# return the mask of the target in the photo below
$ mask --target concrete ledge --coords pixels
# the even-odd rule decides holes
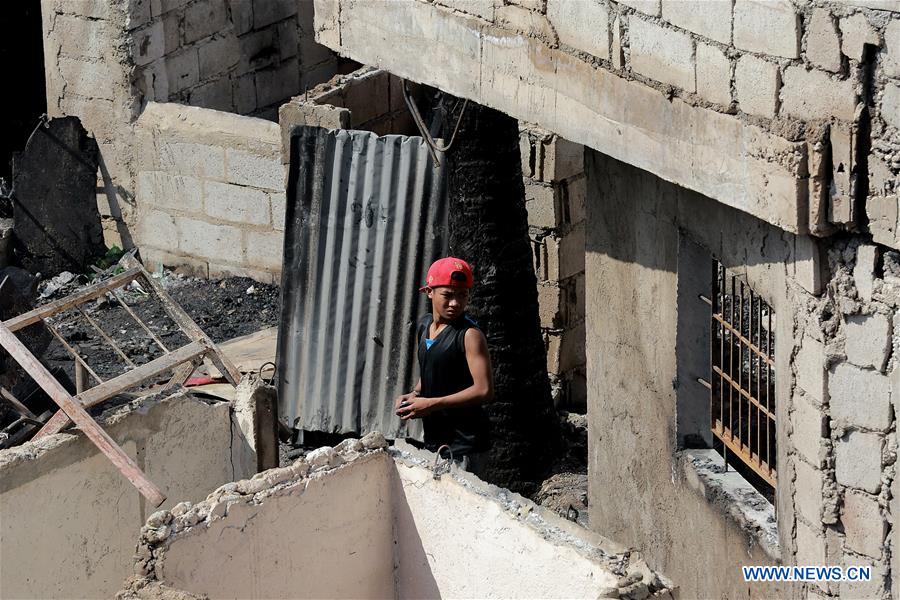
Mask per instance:
[[[426,2],[383,3],[364,0],[319,0],[318,4],[330,4],[330,10],[316,15],[317,39],[344,56],[485,104],[525,121],[536,123],[574,142],[585,145],[753,215],[792,233],[805,233],[807,229],[807,143],[794,142],[745,122],[741,118],[667,98],[663,93],[640,82],[630,81],[530,37],[492,26],[484,21]],[[327,19],[324,14],[339,14],[339,19]],[[394,51],[401,44],[404,52]]]
[[[723,458],[714,450],[687,449],[680,454],[682,469],[687,484],[696,490],[707,500],[720,506],[724,516],[733,520],[774,560],[781,560],[781,552],[778,540],[777,525],[774,506],[770,503],[738,473],[732,469],[725,471]]]

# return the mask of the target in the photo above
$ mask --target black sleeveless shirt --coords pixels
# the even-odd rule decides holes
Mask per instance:
[[[425,314],[419,321],[417,329],[418,359],[421,381],[421,395],[426,398],[447,396],[472,386],[473,380],[466,361],[464,337],[468,329],[478,327],[465,313],[445,326],[437,335],[429,349],[426,344],[432,319],[432,314]],[[481,406],[466,406],[440,409],[423,418],[425,448],[433,451],[445,444],[449,446],[455,458],[486,449],[488,445],[488,419]]]

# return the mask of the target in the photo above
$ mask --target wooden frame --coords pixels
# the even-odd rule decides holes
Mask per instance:
[[[60,408],[35,435],[34,440],[57,433],[74,422],[155,507],[166,498],[140,469],[87,413],[86,409],[172,370],[173,374],[165,389],[184,383],[204,357],[208,357],[230,383],[235,386],[240,382],[240,372],[205,333],[132,256],[127,256],[121,261],[127,270],[105,281],[93,284],[78,292],[0,323],[0,344],[29,374]],[[86,361],[62,337],[52,324],[45,320],[72,308],[84,314],[81,305],[110,292],[122,306],[163,351],[163,355],[137,367],[92,318],[88,322],[131,369],[105,382],[91,370]],[[73,397],[17,338],[15,332],[42,321],[72,355],[81,371],[77,395]],[[187,345],[170,351],[124,301],[119,289],[137,280],[152,291],[168,315],[190,341]],[[98,381],[98,385],[85,389],[85,370]]]

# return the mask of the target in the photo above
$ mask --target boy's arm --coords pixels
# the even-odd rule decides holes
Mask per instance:
[[[471,328],[467,330],[464,340],[467,362],[474,383],[467,388],[451,395],[435,398],[414,397],[409,400],[409,404],[404,408],[398,410],[397,414],[405,419],[422,417],[439,408],[477,405],[489,402],[493,399],[493,382],[490,357],[485,336],[479,329]]]

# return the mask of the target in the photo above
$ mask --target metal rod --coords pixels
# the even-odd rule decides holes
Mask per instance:
[[[170,352],[163,343],[149,328],[133,311],[127,304],[118,289],[112,289],[112,293],[117,300],[129,314],[145,331],[163,351],[163,352],[168,354]]]
[[[53,324],[45,320],[44,322],[48,329],[61,343],[79,364],[81,364],[96,381],[100,384],[105,383],[90,367],[87,363],[67,341],[61,335]]]
[[[771,366],[767,363],[766,390],[766,405],[767,411],[771,414],[770,398],[771,380]],[[768,310],[768,328],[766,334],[767,341],[766,346],[766,352],[770,355],[775,355],[771,351],[771,338],[772,324],[771,322],[772,312],[770,307]],[[770,424],[771,418],[767,418],[766,423],[767,440],[766,449],[766,458],[769,465],[772,462],[770,437],[771,439]]]
[[[716,283],[718,294],[721,298],[720,312],[724,315],[725,307],[725,277],[724,266],[717,263],[717,279]],[[719,339],[720,351],[720,367],[724,370],[724,350],[725,338],[724,319],[720,323]],[[720,421],[724,423],[724,405],[725,401],[723,380],[720,375],[719,384],[720,408]],[[727,446],[723,446],[723,458],[725,466],[727,472]]]
[[[96,321],[89,316],[81,307],[80,305],[76,305],[75,308],[89,323],[124,361],[133,368],[136,366],[119,347],[111,337],[105,333]]]
[[[774,366],[774,361],[769,358],[764,351],[750,340],[744,338],[743,343],[759,354],[762,358],[764,362]],[[715,314],[713,318],[717,320],[726,330],[736,337],[741,336],[733,326],[725,319],[724,315]]]
[[[742,341],[743,335],[744,290],[744,285],[741,280],[740,285],[738,324],[738,329],[741,335],[738,336],[738,391],[743,392],[743,358],[744,354]],[[745,439],[742,420],[743,412],[743,403],[739,393],[738,400],[738,421],[739,443],[743,446]]]
[[[714,371],[722,377],[739,395],[747,399],[749,404],[753,404],[763,410],[768,417],[774,418],[774,415],[769,412],[762,404],[759,400],[753,397],[734,380],[725,373],[718,369],[718,367],[714,367]]]

